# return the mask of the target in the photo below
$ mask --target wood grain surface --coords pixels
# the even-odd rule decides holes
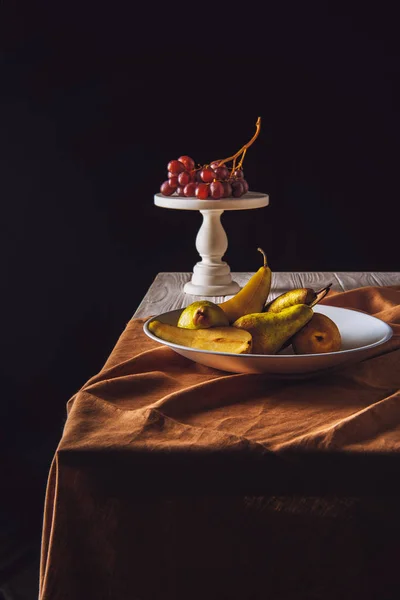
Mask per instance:
[[[318,290],[332,282],[332,289],[341,292],[359,287],[374,286],[400,285],[400,272],[273,272],[272,277],[270,300],[290,289],[301,287],[311,287]],[[184,284],[191,279],[192,274],[188,272],[162,272],[157,275],[134,314],[132,318],[143,318],[153,316],[184,307],[197,300],[206,299],[219,303],[232,296],[215,296],[211,297],[188,295],[183,290]],[[249,280],[253,273],[249,272],[232,273],[232,279],[242,286]]]

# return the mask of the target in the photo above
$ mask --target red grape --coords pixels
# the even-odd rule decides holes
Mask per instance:
[[[184,188],[184,193],[185,197],[195,197],[195,194],[197,186],[196,182],[189,182]]]
[[[178,179],[179,185],[184,187],[186,185],[190,182],[191,178],[190,174],[188,171],[184,171],[180,173],[179,172]]]
[[[244,192],[244,188],[242,183],[241,180],[236,180],[231,183],[232,188],[232,195],[235,197],[240,197]]]
[[[202,181],[208,183],[212,181],[216,177],[215,172],[211,167],[204,167],[200,172],[201,177]]]
[[[168,171],[176,175],[180,173],[186,169],[184,164],[178,160],[173,160],[168,163],[168,168],[167,166]]]
[[[184,186],[183,191],[183,195],[187,198],[193,198],[196,194],[196,189],[197,183],[194,181],[188,181],[190,182]]]
[[[249,191],[249,185],[247,181],[244,177],[244,172],[241,166],[236,167],[231,175],[231,169],[224,163],[218,160],[196,169],[194,160],[189,155],[182,155],[176,160],[171,160],[168,164],[168,180],[163,183],[160,187],[161,193],[170,197],[175,191],[177,195],[183,197],[196,197],[200,199],[206,199],[210,197],[214,199],[233,197],[237,198],[245,194]]]
[[[178,161],[182,162],[184,165],[187,171],[190,171],[194,169],[195,167],[195,163],[193,159],[190,156],[184,155],[180,157],[179,157]]]
[[[169,180],[163,182],[160,188],[160,191],[163,195],[170,196],[174,193],[175,189],[175,187],[172,187],[170,184]]]
[[[220,183],[222,183],[224,190],[223,197],[231,197],[232,195],[232,187],[230,182],[228,181],[223,181]]]
[[[196,185],[195,196],[199,199],[207,199],[209,195],[209,186],[205,183],[199,183]]]
[[[212,181],[214,182],[210,183],[210,187],[209,191],[210,195],[213,199],[218,199],[222,197],[224,193],[224,187],[221,181]]]
[[[175,189],[178,185],[178,176],[174,175],[171,175],[168,180],[170,186]]]
[[[221,180],[225,180],[229,178],[229,170],[226,166],[223,166],[219,167],[213,168],[217,179]]]

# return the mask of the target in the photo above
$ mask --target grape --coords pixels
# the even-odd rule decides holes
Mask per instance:
[[[216,177],[215,172],[211,167],[204,167],[200,172],[201,177],[202,181],[208,183],[212,181]]]
[[[169,162],[167,168],[170,173],[177,175],[183,171],[187,170],[186,169],[184,164],[178,160],[173,160]]]
[[[195,195],[196,190],[197,186],[196,182],[189,182],[184,188],[184,196],[187,197],[194,197]]]
[[[175,193],[181,197],[196,197],[200,199],[206,199],[210,197],[214,199],[233,197],[237,198],[245,194],[249,191],[249,185],[247,181],[244,177],[244,172],[242,166],[236,167],[233,172],[226,164],[218,160],[211,163],[200,166],[196,169],[194,160],[189,155],[182,155],[176,160],[171,160],[168,164],[167,168],[168,172],[168,180],[163,183],[160,187],[160,191],[165,195],[170,196]]]
[[[190,171],[194,169],[195,167],[195,163],[193,159],[190,156],[184,155],[180,157],[179,157],[178,161],[182,162],[184,165],[187,171]]]
[[[223,166],[219,167],[213,168],[217,179],[221,180],[225,180],[229,178],[229,170],[226,166]]]
[[[239,180],[234,180],[231,185],[232,187],[232,195],[235,197],[240,197],[244,192],[244,188],[242,182]]]
[[[199,183],[196,185],[195,196],[199,199],[207,199],[209,195],[209,186],[205,183]]]
[[[175,189],[178,185],[178,176],[174,175],[171,175],[171,177],[169,177],[168,182],[170,186],[171,187]]]
[[[232,195],[232,187],[230,182],[228,181],[223,181],[220,183],[222,183],[224,190],[223,197],[231,197]]]
[[[210,185],[209,192],[210,196],[214,199],[218,199],[222,197],[224,193],[224,187],[220,181],[213,181]]]
[[[190,175],[188,171],[184,171],[178,174],[178,181],[179,185],[184,187],[186,185],[190,182]]]
[[[160,188],[160,192],[165,195],[167,196],[171,196],[174,192],[176,188],[171,186],[169,180],[163,182]]]

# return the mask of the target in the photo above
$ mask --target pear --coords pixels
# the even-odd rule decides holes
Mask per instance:
[[[164,323],[156,319],[149,323],[149,330],[157,337],[164,341],[187,347],[219,352],[241,354],[249,354],[252,348],[252,337],[249,332],[235,328],[231,326],[221,327],[215,327],[203,329],[187,329]]]
[[[244,315],[234,322],[233,326],[249,332],[252,336],[252,353],[257,354],[276,354],[284,345],[288,340],[310,321],[314,313],[312,309],[306,304],[298,304],[283,309],[278,313],[263,312]]]
[[[332,282],[329,285],[315,292],[312,288],[307,287],[301,288],[297,288],[287,291],[265,305],[264,312],[271,312],[275,313],[279,312],[283,309],[298,304],[306,304],[312,308],[326,296],[330,289]]]
[[[264,263],[235,296],[226,301],[219,304],[227,316],[231,324],[243,315],[254,313],[262,312],[264,306],[267,300],[270,291],[272,274],[267,262],[266,254],[260,247],[257,251],[261,252],[264,258]]]
[[[177,325],[178,327],[190,329],[201,329],[218,326],[228,326],[229,324],[228,317],[219,305],[207,300],[200,300],[192,303],[183,310],[179,318]]]
[[[295,354],[311,354],[318,353],[335,352],[341,350],[341,334],[339,329],[335,322],[326,315],[319,313],[314,313],[312,319],[300,330],[295,334],[291,340],[292,346]]]

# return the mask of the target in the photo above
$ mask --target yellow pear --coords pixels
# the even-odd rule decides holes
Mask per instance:
[[[251,352],[252,344],[252,337],[250,333],[244,330],[240,330],[231,326],[219,327],[212,327],[204,329],[187,329],[164,323],[156,319],[149,323],[149,330],[157,337],[161,340],[177,344],[182,346],[212,351],[225,352],[239,354],[246,354]]]
[[[247,331],[251,334],[253,343],[252,348],[252,354],[276,354],[292,336],[296,333],[310,321],[313,315],[313,311],[307,304],[299,304],[284,309],[278,313],[274,313],[264,312],[244,315],[234,322],[233,326]]]
[[[177,326],[189,329],[201,329],[218,326],[228,326],[229,324],[228,317],[219,305],[210,301],[204,300],[199,300],[188,305],[181,313],[178,321]]]
[[[264,310],[266,312],[273,312],[277,313],[283,309],[296,304],[306,304],[311,307],[315,306],[319,302],[326,296],[330,289],[332,282],[329,285],[317,291],[308,287],[292,289],[280,295],[265,305]]]
[[[231,324],[243,315],[254,313],[262,312],[264,306],[267,300],[270,291],[272,274],[267,262],[266,254],[260,247],[257,251],[261,252],[264,258],[264,263],[235,296],[219,304],[226,314]]]

